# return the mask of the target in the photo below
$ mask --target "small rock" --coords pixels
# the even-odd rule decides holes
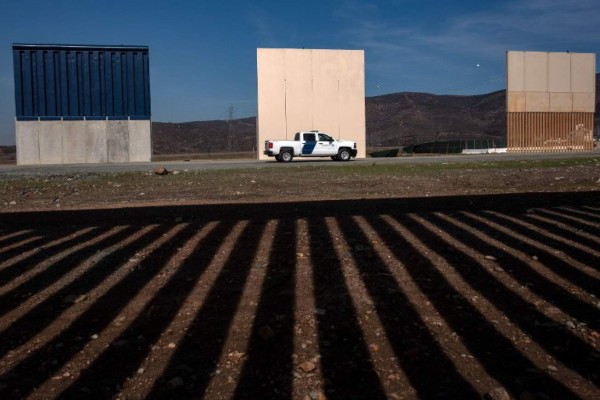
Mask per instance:
[[[485,259],[494,261],[497,260],[496,257],[495,257],[491,255],[487,255],[486,254]]]
[[[556,366],[552,365],[548,365],[547,368],[547,370],[553,372],[557,372],[558,370],[558,368]]]
[[[372,351],[374,352],[378,352],[379,348],[380,347],[376,344],[372,344],[369,346]]]
[[[172,342],[168,344],[167,347],[171,349],[175,348],[176,346],[176,344]]]
[[[10,200],[9,205],[15,205],[18,203],[15,201],[11,201]]]
[[[575,329],[576,327],[576,326],[572,321],[568,321],[567,320],[566,325],[569,329]]]
[[[137,371],[137,373],[141,375],[142,374],[146,371],[145,370],[144,368],[139,368]]]
[[[169,172],[166,168],[161,166],[161,167],[155,169],[154,172],[157,175],[167,175]]]
[[[299,365],[300,369],[306,373],[308,373],[314,371],[316,367],[316,365],[314,362],[310,361],[306,361]]]
[[[503,268],[499,267],[495,267],[494,270],[498,272],[502,272],[504,271]]]
[[[66,372],[63,374],[64,375],[62,376],[67,378],[71,376],[70,372]]]
[[[533,255],[532,258],[533,260],[538,261],[538,257],[535,255]]]
[[[94,339],[98,339],[99,335],[98,337],[98,334],[94,334],[90,336],[90,338],[96,340]]]
[[[489,400],[511,400],[510,396],[506,390],[502,387],[498,387],[493,389],[489,392],[484,395],[484,399]]]
[[[173,175],[177,175],[180,174],[180,171],[176,170],[172,172]]]
[[[184,385],[183,379],[180,377],[175,377],[168,381],[168,385],[172,388],[175,388],[180,387]]]

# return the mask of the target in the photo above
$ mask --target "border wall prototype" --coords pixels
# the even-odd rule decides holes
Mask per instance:
[[[319,130],[327,133],[337,139],[351,140],[357,143],[358,158],[366,157],[365,87],[364,80],[364,50],[269,49],[258,48],[257,55],[258,93],[257,150],[260,159],[268,159],[263,153],[265,140],[292,139],[297,131]]]
[[[148,47],[142,46],[88,46],[15,44],[13,48],[15,91],[17,164],[125,163],[150,161],[152,153],[151,136],[151,116]]]
[[[509,152],[554,152],[589,151],[593,149],[594,114],[595,104],[595,82],[596,58],[594,53],[560,53],[517,51],[508,51],[507,56],[507,146]]]

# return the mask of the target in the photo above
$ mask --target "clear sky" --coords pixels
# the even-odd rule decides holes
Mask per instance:
[[[366,95],[370,96],[405,91],[413,91],[443,94],[479,94],[505,88],[505,51],[510,50],[600,52],[600,9],[598,0],[442,0],[438,1],[414,0],[361,1],[357,0],[246,0],[242,1],[176,0],[167,1],[147,0],[4,0],[0,6],[0,144],[14,144],[14,88],[11,44],[16,43],[124,45],[148,45],[150,50],[150,71],[153,121],[169,122],[226,119],[229,106],[235,107],[235,117],[256,116],[256,49],[260,47],[358,49],[365,49]]]

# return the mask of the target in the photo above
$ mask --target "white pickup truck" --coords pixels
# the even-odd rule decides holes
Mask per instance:
[[[334,160],[347,161],[356,156],[357,151],[355,142],[342,140],[335,140],[330,136],[322,132],[316,131],[301,132],[296,133],[293,141],[265,141],[265,147],[264,154],[274,158],[280,162],[290,162],[295,156],[304,157],[330,157]]]

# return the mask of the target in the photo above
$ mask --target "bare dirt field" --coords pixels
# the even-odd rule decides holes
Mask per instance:
[[[452,399],[485,398],[544,399],[600,399],[600,157],[572,160],[485,162],[459,164],[306,166],[247,170],[175,171],[163,176],[148,172],[13,175],[1,177],[0,188],[0,398],[73,399],[105,398],[310,399]]]

